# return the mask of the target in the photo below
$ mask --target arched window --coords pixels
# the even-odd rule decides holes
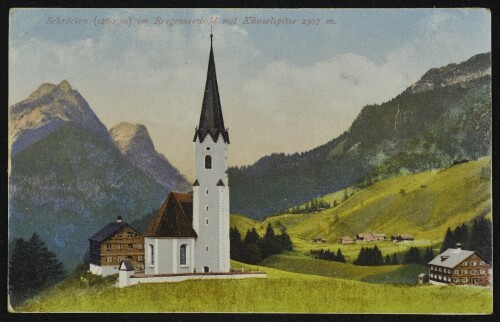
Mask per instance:
[[[182,244],[180,247],[180,265],[187,265],[187,244]]]
[[[212,159],[210,155],[206,155],[205,158],[205,169],[211,169],[212,167]]]
[[[154,246],[150,244],[149,246],[150,252],[150,265],[153,266],[154,264]]]

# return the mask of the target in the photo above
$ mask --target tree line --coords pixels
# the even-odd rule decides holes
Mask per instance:
[[[61,280],[65,277],[65,271],[63,265],[57,258],[53,252],[49,250],[45,242],[35,232],[29,240],[25,240],[21,238],[14,240],[9,263],[9,284],[8,286],[11,304],[14,306],[35,295],[44,289],[52,285]]]
[[[322,249],[314,255],[316,259],[321,259],[326,260],[339,262],[346,263],[346,260],[341,251],[339,247],[336,254],[329,250],[324,250]]]
[[[235,226],[230,229],[230,255],[231,259],[242,262],[251,264],[255,264],[272,255],[281,253],[284,251],[293,251],[293,245],[289,236],[286,232],[285,226],[281,226],[281,233],[277,235],[269,222],[264,236],[260,237],[255,228],[247,230],[245,237],[242,239],[240,232]]]
[[[489,263],[492,261],[492,224],[490,220],[483,218],[477,218],[470,224],[463,224],[457,227],[453,230],[449,228],[447,229],[440,251],[443,252],[449,248],[456,248],[457,244],[461,244],[461,248],[477,252],[483,259]]]
[[[398,253],[393,253],[392,256],[388,254],[384,257],[379,249],[376,245],[372,248],[368,248],[362,247],[359,254],[357,259],[353,263],[354,265],[367,266],[392,265],[396,265],[400,264]],[[416,247],[411,247],[407,252],[403,253],[401,264],[418,264],[425,265],[435,257],[434,253],[432,248],[428,247],[422,252]]]

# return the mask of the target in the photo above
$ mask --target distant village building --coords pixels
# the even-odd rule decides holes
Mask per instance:
[[[480,255],[473,251],[450,248],[437,256],[431,261],[428,264],[428,274],[430,283],[440,285],[450,284],[488,286],[490,283],[490,275],[491,265],[486,262]]]
[[[98,275],[106,276],[119,273],[118,268],[122,261],[128,259],[136,270],[144,270],[144,240],[143,236],[127,223],[123,221],[120,215],[115,222],[112,222],[105,226],[89,238],[89,268],[91,273]]]
[[[352,238],[348,236],[343,236],[345,237],[341,237],[341,244],[350,244],[354,243],[354,242],[353,238]]]
[[[382,233],[372,233],[373,237],[374,240],[377,241],[382,241],[386,239],[386,235]]]
[[[395,234],[397,235],[392,235],[391,238],[392,241],[396,241],[396,242],[409,240],[410,241],[414,240],[414,239],[413,235],[407,234]]]
[[[386,235],[382,233],[377,233],[369,232],[367,233],[358,233],[356,236],[356,241],[359,242],[379,241],[382,241],[386,239]]]
[[[313,239],[313,242],[316,243],[325,243],[326,241],[326,239],[322,237],[317,237]]]

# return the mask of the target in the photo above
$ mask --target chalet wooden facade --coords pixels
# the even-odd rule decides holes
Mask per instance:
[[[386,239],[386,235],[382,233],[378,233],[368,232],[366,233],[358,233],[356,236],[356,241],[359,242],[379,241],[383,241]]]
[[[323,237],[317,237],[313,239],[313,242],[316,243],[325,243],[326,241],[327,240]]]
[[[353,244],[354,242],[353,238],[352,238],[348,236],[343,236],[345,237],[341,237],[341,244]]]
[[[456,249],[450,248],[436,257],[428,263],[428,274],[430,283],[441,285],[445,284],[468,285],[486,286],[490,285],[490,275],[491,265],[484,260],[481,256],[473,251],[463,250],[459,248]]]
[[[121,217],[118,217],[118,220],[105,226],[91,237],[89,239],[89,254],[90,270],[93,274],[105,276],[118,273],[119,266],[122,261],[128,259],[132,264],[136,270],[144,270],[144,237],[126,222],[122,222]]]

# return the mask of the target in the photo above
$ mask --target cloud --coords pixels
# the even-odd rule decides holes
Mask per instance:
[[[276,39],[276,34],[269,38],[237,25],[217,25],[214,31],[214,47],[219,85],[225,120],[231,134],[230,164],[250,164],[263,155],[278,152],[291,153],[311,149],[332,139],[347,129],[363,106],[388,101],[416,81],[430,68],[461,61],[489,47],[484,45],[489,36],[489,25],[463,26],[459,16],[436,9],[419,21],[412,32],[383,59],[375,61],[367,56],[345,49],[341,55],[323,55],[322,59],[307,63],[291,60],[286,44],[294,36],[280,29],[280,52],[263,58],[264,46],[274,46],[265,39]],[[184,173],[193,178],[191,139],[199,116],[207,67],[209,44],[209,27],[205,25],[171,26],[147,24],[130,27],[107,27],[75,40],[60,41],[34,34],[22,39],[23,33],[17,29],[9,51],[9,105],[25,98],[43,82],[57,83],[66,78],[88,101],[90,105],[108,128],[122,121],[146,124],[158,150]],[[189,15],[203,17],[207,14],[202,10],[194,10]],[[297,50],[306,52],[311,49],[296,46]],[[321,43],[314,50],[321,50]],[[125,15],[134,13],[120,11]]]

